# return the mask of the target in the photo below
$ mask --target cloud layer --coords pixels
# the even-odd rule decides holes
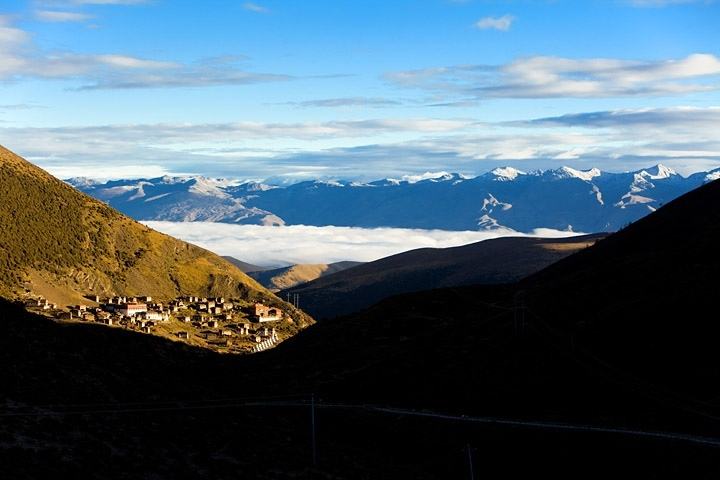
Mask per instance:
[[[565,164],[578,168],[598,167],[610,171],[632,170],[660,162],[686,173],[720,166],[720,140],[716,134],[720,121],[720,107],[677,107],[672,108],[598,111],[491,124],[469,119],[442,120],[426,119],[383,119],[350,121],[279,123],[245,122],[209,124],[152,124],[43,128],[0,128],[0,142],[62,177],[86,175],[103,178],[127,177],[131,167],[144,164],[143,172],[192,173],[217,176],[285,181],[328,177],[365,180],[443,170],[473,175],[500,166],[511,165],[522,169],[551,168]],[[352,146],[334,146],[340,138]],[[385,143],[376,143],[377,138],[389,138]],[[409,137],[396,141],[396,136]],[[18,109],[22,105],[7,105]]]
[[[276,266],[300,263],[329,263],[348,260],[357,261],[371,261],[408,250],[427,247],[438,248],[457,246],[503,236],[528,236],[509,230],[503,230],[491,232],[459,232],[387,228],[369,229],[349,227],[320,227],[302,226],[270,227],[247,225],[237,225],[201,222],[186,223],[185,222],[144,222],[149,227],[205,248],[221,255],[228,255],[250,263],[266,266]],[[543,229],[532,235],[555,238],[575,235],[570,233]]]

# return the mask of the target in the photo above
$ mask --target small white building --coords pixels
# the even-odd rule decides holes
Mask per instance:
[[[148,311],[144,312],[138,313],[138,317],[146,320],[161,321],[165,321],[169,320],[169,316],[166,312],[152,311]]]
[[[147,305],[140,303],[126,303],[119,306],[120,307],[114,310],[124,316],[132,317],[138,314],[147,312]]]

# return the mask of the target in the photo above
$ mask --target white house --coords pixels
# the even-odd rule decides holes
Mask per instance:
[[[115,310],[117,312],[125,316],[130,317],[137,315],[137,314],[147,312],[147,308],[146,304],[138,303],[125,303]]]

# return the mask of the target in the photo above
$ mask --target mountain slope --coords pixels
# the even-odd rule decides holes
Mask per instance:
[[[417,181],[382,180],[368,183],[340,181],[308,181],[282,187],[253,183],[233,184],[229,182],[195,177],[182,178],[166,177],[143,180],[121,180],[101,184],[80,179],[68,180],[71,184],[137,219],[183,221],[204,220],[230,223],[326,225],[368,227],[396,227],[453,230],[490,230],[502,226],[526,233],[541,227],[585,232],[614,231],[650,213],[671,200],[715,178],[720,171],[698,172],[685,178],[661,164],[633,172],[611,173],[593,169],[581,171],[567,167],[526,173],[510,167],[499,168],[471,179],[455,173]],[[222,205],[233,204],[229,211]]]
[[[590,245],[605,236],[599,234],[558,239],[522,238],[503,238],[488,240],[458,247],[440,249],[426,248],[409,251],[371,262],[285,290],[279,295],[299,294],[302,307],[317,318],[327,318],[351,313],[366,308],[384,298],[401,293],[447,287],[482,284],[510,283],[547,266],[554,262]]]
[[[62,305],[78,301],[84,294],[111,295],[149,295],[166,300],[183,294],[222,296],[237,296],[248,299],[255,298],[275,303],[279,300],[227,261],[205,250],[144,227],[101,202],[84,195],[9,151],[0,146],[1,188],[0,197],[0,294],[9,297],[18,297],[30,290]]]
[[[328,264],[298,264],[276,269],[260,271],[250,272],[249,275],[261,284],[272,291],[278,291],[286,289],[318,279],[362,264],[362,262],[345,261]]]

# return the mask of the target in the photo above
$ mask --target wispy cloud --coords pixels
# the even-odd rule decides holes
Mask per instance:
[[[376,97],[343,97],[339,98],[330,98],[284,103],[287,105],[303,108],[331,108],[354,107],[385,107],[402,105],[401,101],[392,99]]]
[[[10,111],[26,110],[44,108],[43,106],[29,103],[19,103],[15,104],[4,104],[0,105],[0,110],[12,110]]]
[[[491,30],[508,31],[516,19],[513,15],[506,14],[506,15],[495,17],[490,16],[482,18],[475,23],[474,27],[483,30],[493,29]]]
[[[269,13],[270,11],[269,9],[263,6],[256,3],[250,2],[245,2],[242,7],[246,10],[251,11],[257,13]]]
[[[491,232],[426,230],[390,228],[371,229],[351,227],[333,227],[292,226],[267,228],[260,226],[223,224],[203,222],[188,223],[184,222],[153,222],[144,223],[154,229],[198,245],[222,255],[228,255],[251,263],[263,265],[283,265],[299,263],[329,263],[348,260],[357,261],[370,261],[409,250],[423,247],[440,248],[451,247],[506,236],[528,236],[506,229]],[[555,237],[568,237],[570,233],[544,229],[536,232],[534,236]]]
[[[45,79],[70,79],[80,82],[79,90],[185,87],[196,87],[226,85],[241,85],[292,80],[291,75],[251,72],[239,68],[236,57],[225,57],[206,59],[193,63],[180,63],[169,61],[147,59],[119,54],[81,54],[70,52],[46,52],[35,45],[27,32],[14,26],[7,17],[0,17],[0,80],[17,80],[26,78]]]
[[[35,12],[35,18],[41,21],[55,23],[78,22],[86,21],[94,17],[91,15],[78,12],[59,11],[51,10],[39,10]]]
[[[635,61],[606,58],[576,59],[557,57],[533,57],[521,59],[504,65],[464,65],[395,72],[384,75],[386,79],[398,85],[440,92],[453,92],[478,98],[559,98],[564,97],[591,98],[635,96],[671,96],[696,92],[715,91],[720,89],[720,59],[714,55],[697,53],[678,59],[655,61]]]
[[[674,5],[691,4],[708,4],[715,3],[716,0],[627,0],[632,6],[641,7],[662,7]]]

